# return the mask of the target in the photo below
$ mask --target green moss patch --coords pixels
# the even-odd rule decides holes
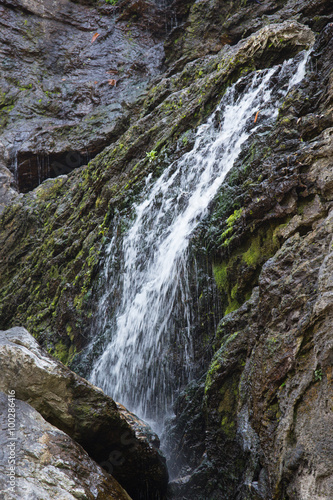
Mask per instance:
[[[215,280],[224,304],[224,313],[227,314],[237,309],[249,296],[252,289],[256,284],[262,266],[278,249],[280,245],[276,234],[279,227],[281,227],[281,223],[277,222],[265,226],[250,234],[247,240],[238,247],[233,249],[228,257],[221,260],[216,259],[213,265],[213,271]],[[231,223],[241,216],[242,210],[239,209],[231,216],[229,224],[232,230]]]

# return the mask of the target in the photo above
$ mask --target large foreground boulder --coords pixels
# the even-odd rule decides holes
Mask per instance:
[[[27,403],[11,398],[7,394],[0,392],[0,419],[2,432],[0,434],[0,461],[3,466],[0,470],[0,488],[3,500],[23,499],[44,500],[65,500],[88,499],[130,500],[129,496],[113,477],[107,473],[91,459],[81,446],[76,443],[66,434],[45,421],[43,417]],[[8,414],[8,408],[16,411]],[[11,423],[10,429],[7,422]]]
[[[16,327],[6,331],[0,331],[0,390],[5,391],[14,390],[17,398],[27,402],[32,406],[50,423],[65,432],[88,452],[90,456],[111,473],[134,499],[146,499],[163,498],[167,484],[168,476],[164,458],[158,450],[158,438],[145,423],[122,408],[118,409],[117,404],[99,389],[74,373],[42,349],[31,335],[23,328]]]

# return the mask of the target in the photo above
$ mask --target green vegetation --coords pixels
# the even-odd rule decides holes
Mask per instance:
[[[32,89],[32,85],[31,83],[26,85],[21,85],[18,81],[19,86],[19,90],[23,91],[27,90],[31,90]]]
[[[227,238],[233,231],[233,226],[236,220],[240,218],[242,214],[243,210],[241,207],[240,209],[236,209],[233,214],[229,216],[226,222],[227,224],[227,228],[221,235],[218,242],[222,243],[222,246],[228,246],[232,238],[231,237]]]
[[[219,390],[220,403],[219,404],[218,410],[221,415],[221,428],[226,438],[230,439],[234,439],[236,435],[237,425],[237,409],[238,395],[239,375],[237,372],[230,376],[224,381],[222,386]]]
[[[50,352],[53,356],[60,360],[63,364],[68,365],[73,359],[76,353],[76,349],[72,344],[69,348],[61,341],[59,341],[55,346],[55,350]]]
[[[229,350],[237,336],[240,332],[235,332],[230,335],[224,338],[221,346],[215,355],[210,365],[209,369],[207,373],[205,385],[205,394],[209,391],[213,384],[217,374],[223,365],[225,359],[228,355]]]
[[[277,221],[248,234],[248,238],[243,243],[227,251],[223,259],[216,259],[213,263],[213,271],[215,280],[224,304],[224,313],[227,314],[237,309],[251,295],[251,291],[256,284],[262,265],[279,249],[278,230],[285,225]],[[225,236],[233,231],[233,225],[237,219],[239,219],[243,211],[242,209],[237,209],[227,220],[228,229],[222,233],[224,235],[222,248],[224,248],[232,242],[232,237],[226,240]]]
[[[146,152],[146,156],[149,160],[149,163],[152,163],[157,157],[157,151],[155,150],[153,150],[151,151],[147,153]]]

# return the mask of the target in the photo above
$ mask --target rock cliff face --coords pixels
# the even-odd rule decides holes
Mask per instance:
[[[26,192],[37,186],[43,179],[67,173],[79,166],[85,164],[126,129],[129,121],[129,110],[146,88],[149,80],[158,73],[163,53],[159,39],[165,28],[157,7],[151,5],[147,16],[148,5],[138,2],[123,2],[120,11],[115,2],[105,3],[85,2],[74,4],[69,1],[16,1],[1,2],[1,38],[2,68],[0,80],[1,94],[1,123],[0,164],[13,172],[19,191]]]
[[[5,0],[1,7],[2,49],[0,147],[1,178],[0,261],[1,286],[0,328],[25,325],[43,346],[62,361],[69,364],[89,340],[89,328],[99,287],[98,276],[105,243],[114,231],[119,231],[149,172],[156,178],[165,166],[193,147],[193,132],[215,108],[226,89],[242,75],[280,63],[313,45],[304,80],[288,93],[271,132],[253,137],[241,154],[192,241],[193,252],[212,269],[220,297],[221,318],[216,332],[211,325],[205,339],[195,337],[198,377],[179,397],[175,405],[176,419],[169,422],[170,473],[180,476],[170,484],[170,499],[331,499],[333,488],[332,419],[332,296],[333,104],[333,9],[329,0],[244,2],[219,0],[176,2],[169,6],[122,0],[116,6],[92,2],[22,2]],[[49,174],[57,177],[34,187]],[[154,151],[154,161],[145,154]],[[94,32],[100,35],[91,43]]]
[[[332,355],[331,294],[329,282],[332,239],[331,173],[332,159],[332,23],[318,37],[311,58],[320,65],[320,79],[314,66],[298,89],[288,97],[281,109],[275,129],[267,143],[254,142],[250,162],[246,156],[239,162],[238,173],[232,172],[215,207],[216,214],[204,224],[201,236],[215,249],[214,270],[227,310],[237,309],[226,315],[219,324],[214,342],[217,349],[206,377],[194,387],[190,387],[181,397],[176,408],[177,418],[170,431],[177,446],[173,453],[179,457],[175,469],[184,465],[184,478],[176,480],[172,487],[176,498],[204,498],[202,491],[210,498],[329,498],[333,488],[331,471],[332,461],[330,430],[332,423],[332,404],[331,365]],[[225,211],[226,199],[233,200],[226,213],[235,214],[227,245],[216,246],[217,241],[226,242],[225,230],[230,226],[219,215]],[[241,169],[245,164],[247,168],[245,176]],[[267,158],[262,155],[268,145]],[[189,475],[188,463],[194,467]]]

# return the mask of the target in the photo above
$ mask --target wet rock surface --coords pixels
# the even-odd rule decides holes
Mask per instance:
[[[129,496],[112,476],[108,474],[90,458],[86,452],[66,434],[48,423],[33,407],[19,399],[15,399],[15,421],[14,442],[8,432],[8,393],[0,392],[1,447],[0,454],[1,465],[0,472],[0,486],[3,500],[11,500],[15,498],[32,498],[40,500],[46,500],[58,498],[64,500],[73,500],[79,498],[96,499],[130,500]],[[16,474],[10,474],[14,470]]]
[[[187,398],[187,405],[182,404],[182,397],[176,407],[176,418],[171,428],[178,438],[174,453],[182,476],[170,484],[170,498],[194,499],[207,498],[295,499],[330,498],[332,487],[332,438],[328,435],[333,421],[331,374],[332,344],[330,265],[332,242],[332,195],[331,174],[333,150],[332,133],[332,24],[328,24],[314,47],[309,75],[287,98],[280,110],[276,128],[267,144],[270,153],[263,159],[264,145],[257,142],[253,145],[251,162],[245,155],[238,163],[239,172],[230,173],[222,195],[215,205],[216,215],[205,223],[201,235],[215,250],[215,273],[226,308],[236,309],[221,320],[214,340],[216,351],[206,377],[202,407],[198,410],[196,397]],[[236,215],[227,245],[216,245],[216,241],[225,242],[226,218],[221,218],[222,212]],[[191,461],[185,444],[194,440],[197,449],[204,450],[200,457],[195,458],[193,444]],[[198,425],[187,425],[195,414]],[[245,301],[246,294],[251,288],[251,297]],[[244,163],[247,168],[246,174],[241,174]],[[320,63],[320,78],[315,64]],[[273,244],[266,246],[267,236]]]
[[[187,62],[203,56],[216,53],[225,45],[234,45],[263,27],[289,20],[300,20],[315,31],[320,31],[332,18],[332,11],[326,0],[315,1],[309,0],[302,1],[298,0],[290,0],[286,2],[278,0],[266,0],[260,4],[254,1],[212,0],[208,6],[206,1],[175,2],[174,7],[179,17],[179,25],[172,30],[165,44],[166,57],[172,71],[179,70]]]
[[[1,328],[22,324],[32,331],[41,344],[65,363],[70,363],[89,340],[89,327],[99,286],[97,276],[105,245],[113,231],[121,231],[149,172],[156,178],[165,166],[192,147],[194,130],[215,108],[226,88],[246,73],[281,62],[315,43],[304,80],[286,96],[273,131],[256,137],[241,154],[195,237],[194,248],[200,248],[214,273],[224,317],[205,339],[194,339],[201,357],[202,347],[215,354],[210,366],[201,366],[204,377],[183,390],[175,406],[176,419],[169,424],[172,481],[169,496],[178,500],[263,499],[330,499],[332,495],[332,409],[331,405],[332,325],[331,254],[333,182],[332,167],[333,88],[332,67],[333,8],[328,0],[244,2],[216,2],[174,2],[172,8],[179,25],[169,32],[165,46],[166,66],[159,76],[161,59],[161,14],[150,31],[159,39],[155,46],[150,35],[138,47],[154,49],[153,67],[135,68],[125,81],[109,86],[103,73],[96,87],[88,82],[99,80],[92,75],[105,68],[100,55],[115,35],[130,52],[133,46],[116,30],[131,21],[140,13],[141,19],[133,30],[140,30],[149,16],[142,2],[120,2],[118,12],[109,6],[93,6],[89,2],[78,6],[78,17],[68,15],[68,2],[60,5],[56,20],[66,27],[64,35],[74,29],[79,41],[63,53],[62,61],[69,61],[68,73],[80,90],[63,76],[63,67],[51,81],[59,81],[59,101],[66,111],[66,119],[46,101],[46,92],[54,92],[32,72],[32,87],[20,90],[1,74],[1,80],[10,89],[3,98],[1,162],[14,170],[16,160],[9,148],[16,127],[21,128],[18,104],[31,119],[31,128],[23,117],[21,151],[35,154],[36,165],[48,165],[47,157],[61,164],[78,159],[65,156],[74,150],[84,161],[110,143],[87,167],[69,168],[59,178],[47,181],[32,191],[19,197],[9,189],[7,170],[5,176],[7,206],[0,221]],[[15,22],[25,34],[24,27],[54,21],[55,12],[40,13],[40,4],[34,5],[35,13],[15,1],[2,3],[1,29],[6,33]],[[32,35],[26,35],[31,57],[45,54]],[[12,51],[6,72],[14,71],[18,59],[7,35],[6,50]],[[45,111],[42,134],[29,135],[42,114],[40,105]],[[83,430],[87,416],[77,406],[75,414]],[[68,377],[84,394],[90,384]],[[33,398],[44,405],[39,378]],[[81,66],[87,54],[93,62],[88,71]],[[136,57],[136,52],[124,64],[124,75]],[[118,16],[114,35],[110,31],[112,16]],[[145,153],[156,151],[156,159],[150,163]],[[135,427],[135,417],[127,414],[127,420]],[[108,62],[122,63],[108,53]],[[50,120],[56,127],[51,131],[46,130]],[[57,63],[50,61],[48,69],[58,68]],[[91,45],[93,32],[101,33]],[[117,96],[115,108],[111,96]],[[106,79],[118,78],[110,73]]]
[[[172,158],[177,158],[185,151],[194,128],[215,108],[228,85],[250,70],[262,67],[262,60],[272,63],[279,61],[284,50],[291,54],[310,46],[315,36],[310,29],[296,22],[286,22],[261,30],[233,47],[224,47],[217,55],[188,64],[181,72],[171,78],[164,78],[155,85],[141,104],[140,115],[134,115],[130,126],[115,144],[109,146],[87,166],[45,182],[10,206],[1,219],[0,243],[3,249],[0,273],[3,277],[1,293],[0,322],[7,328],[23,322],[32,331],[36,332],[44,346],[66,363],[71,362],[76,351],[81,349],[89,340],[89,326],[93,313],[94,301],[99,285],[94,279],[98,271],[98,264],[105,240],[114,231],[121,231],[122,222],[116,228],[118,212],[125,225],[129,216],[131,204],[139,194],[149,173],[157,176]],[[146,155],[151,151],[156,151],[156,161],[151,163]],[[17,253],[22,265],[17,265]]]
[[[5,207],[13,201],[18,195],[16,188],[15,180],[13,175],[5,166],[0,166],[0,215]]]
[[[0,159],[16,176],[18,189],[23,192],[29,191],[46,178],[68,173],[74,168],[85,164],[124,131],[128,118],[129,110],[140,95],[144,94],[150,79],[159,73],[163,54],[162,47],[159,41],[164,34],[166,21],[156,5],[146,2],[121,2],[117,5],[91,2],[49,1],[31,2],[15,0],[2,2],[0,9],[1,52],[0,95],[1,120],[0,125]],[[92,43],[94,33],[98,35]]]
[[[0,331],[0,355],[1,363],[0,388],[4,393],[14,389],[17,398],[27,402],[34,408],[49,422],[65,432],[85,449],[91,457],[113,475],[133,498],[154,498],[159,495],[163,497],[167,482],[167,472],[164,459],[158,449],[159,441],[148,425],[122,407],[117,408],[117,404],[100,390],[68,369],[41,349],[33,337],[23,328],[14,328],[7,331]]]

